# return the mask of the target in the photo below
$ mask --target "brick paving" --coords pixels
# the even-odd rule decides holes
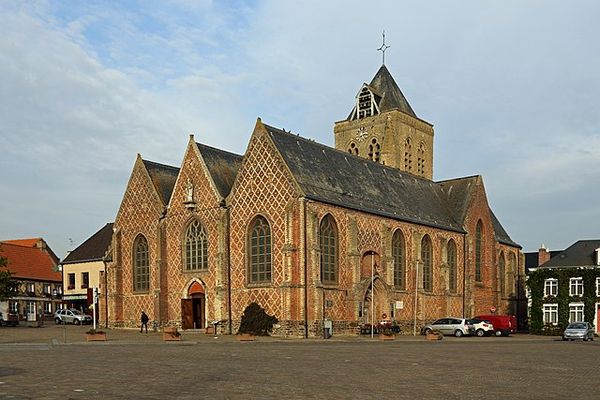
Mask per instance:
[[[366,399],[394,398],[402,399],[597,399],[599,367],[600,342],[563,342],[555,338],[518,335],[507,338],[446,338],[438,342],[428,342],[422,337],[399,337],[396,341],[386,342],[364,338],[335,336],[330,340],[260,338],[254,342],[239,342],[233,337],[184,332],[181,342],[163,342],[160,333],[141,334],[135,330],[108,330],[108,342],[85,343],[84,333],[89,327],[47,325],[43,328],[0,328],[0,399],[275,399]]]

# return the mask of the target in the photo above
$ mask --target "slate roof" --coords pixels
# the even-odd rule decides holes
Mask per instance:
[[[149,174],[153,184],[162,201],[163,205],[168,205],[179,171],[179,168],[146,160],[142,160]]]
[[[294,177],[307,198],[330,204],[341,206],[391,218],[464,233],[461,224],[450,211],[447,195],[441,186],[432,181],[343,152],[270,126],[264,125]]]
[[[581,240],[576,242],[559,254],[553,257],[548,261],[540,266],[540,268],[558,268],[581,267],[600,267],[596,263],[596,259],[595,250],[600,248],[600,240]]]
[[[88,262],[102,260],[111,243],[113,231],[113,223],[108,223],[89,238],[67,255],[67,256],[62,262],[62,264],[66,264]]]
[[[528,252],[524,253],[525,259],[525,269],[526,273],[528,272],[530,268],[537,268],[539,265],[539,251],[534,251],[536,252]],[[550,251],[550,258],[552,258],[563,252],[563,250],[559,250],[555,251]]]
[[[55,270],[56,264],[51,255],[42,249],[35,247],[25,246],[9,243],[9,241],[0,242],[0,255],[8,260],[7,269],[12,273],[14,278],[31,279],[46,281],[62,282],[62,274]]]
[[[243,156],[218,149],[200,143],[196,143],[198,149],[202,156],[216,186],[220,194],[223,198],[227,197],[232,187],[243,158]]]
[[[381,100],[379,104],[380,112],[383,112],[394,109],[399,109],[403,112],[417,118],[415,113],[385,65],[382,65],[372,80],[370,86],[376,90],[381,97]]]
[[[490,208],[490,212],[496,240],[500,243],[521,248],[521,246],[512,240],[499,221],[491,209]]]

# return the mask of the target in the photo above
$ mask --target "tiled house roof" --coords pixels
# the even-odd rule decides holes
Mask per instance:
[[[51,255],[42,249],[35,247],[31,247],[18,245],[5,241],[0,244],[0,255],[8,260],[7,266],[9,270],[15,278],[62,282],[62,277],[61,273],[55,270],[56,264]]]

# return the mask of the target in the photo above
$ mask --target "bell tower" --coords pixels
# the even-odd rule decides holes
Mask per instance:
[[[336,122],[334,127],[335,147],[354,155],[368,159],[372,161],[396,168],[427,179],[433,179],[433,140],[434,134],[433,125],[417,117],[415,113],[406,99],[385,65],[383,64],[370,83],[363,83],[356,96],[354,106],[348,117],[344,120]]]

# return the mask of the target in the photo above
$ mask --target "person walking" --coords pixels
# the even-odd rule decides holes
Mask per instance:
[[[145,311],[142,310],[141,315],[141,322],[140,333],[144,332],[143,331],[144,326],[145,328],[145,332],[148,333],[148,328],[147,323],[148,325],[149,318],[145,312]]]

